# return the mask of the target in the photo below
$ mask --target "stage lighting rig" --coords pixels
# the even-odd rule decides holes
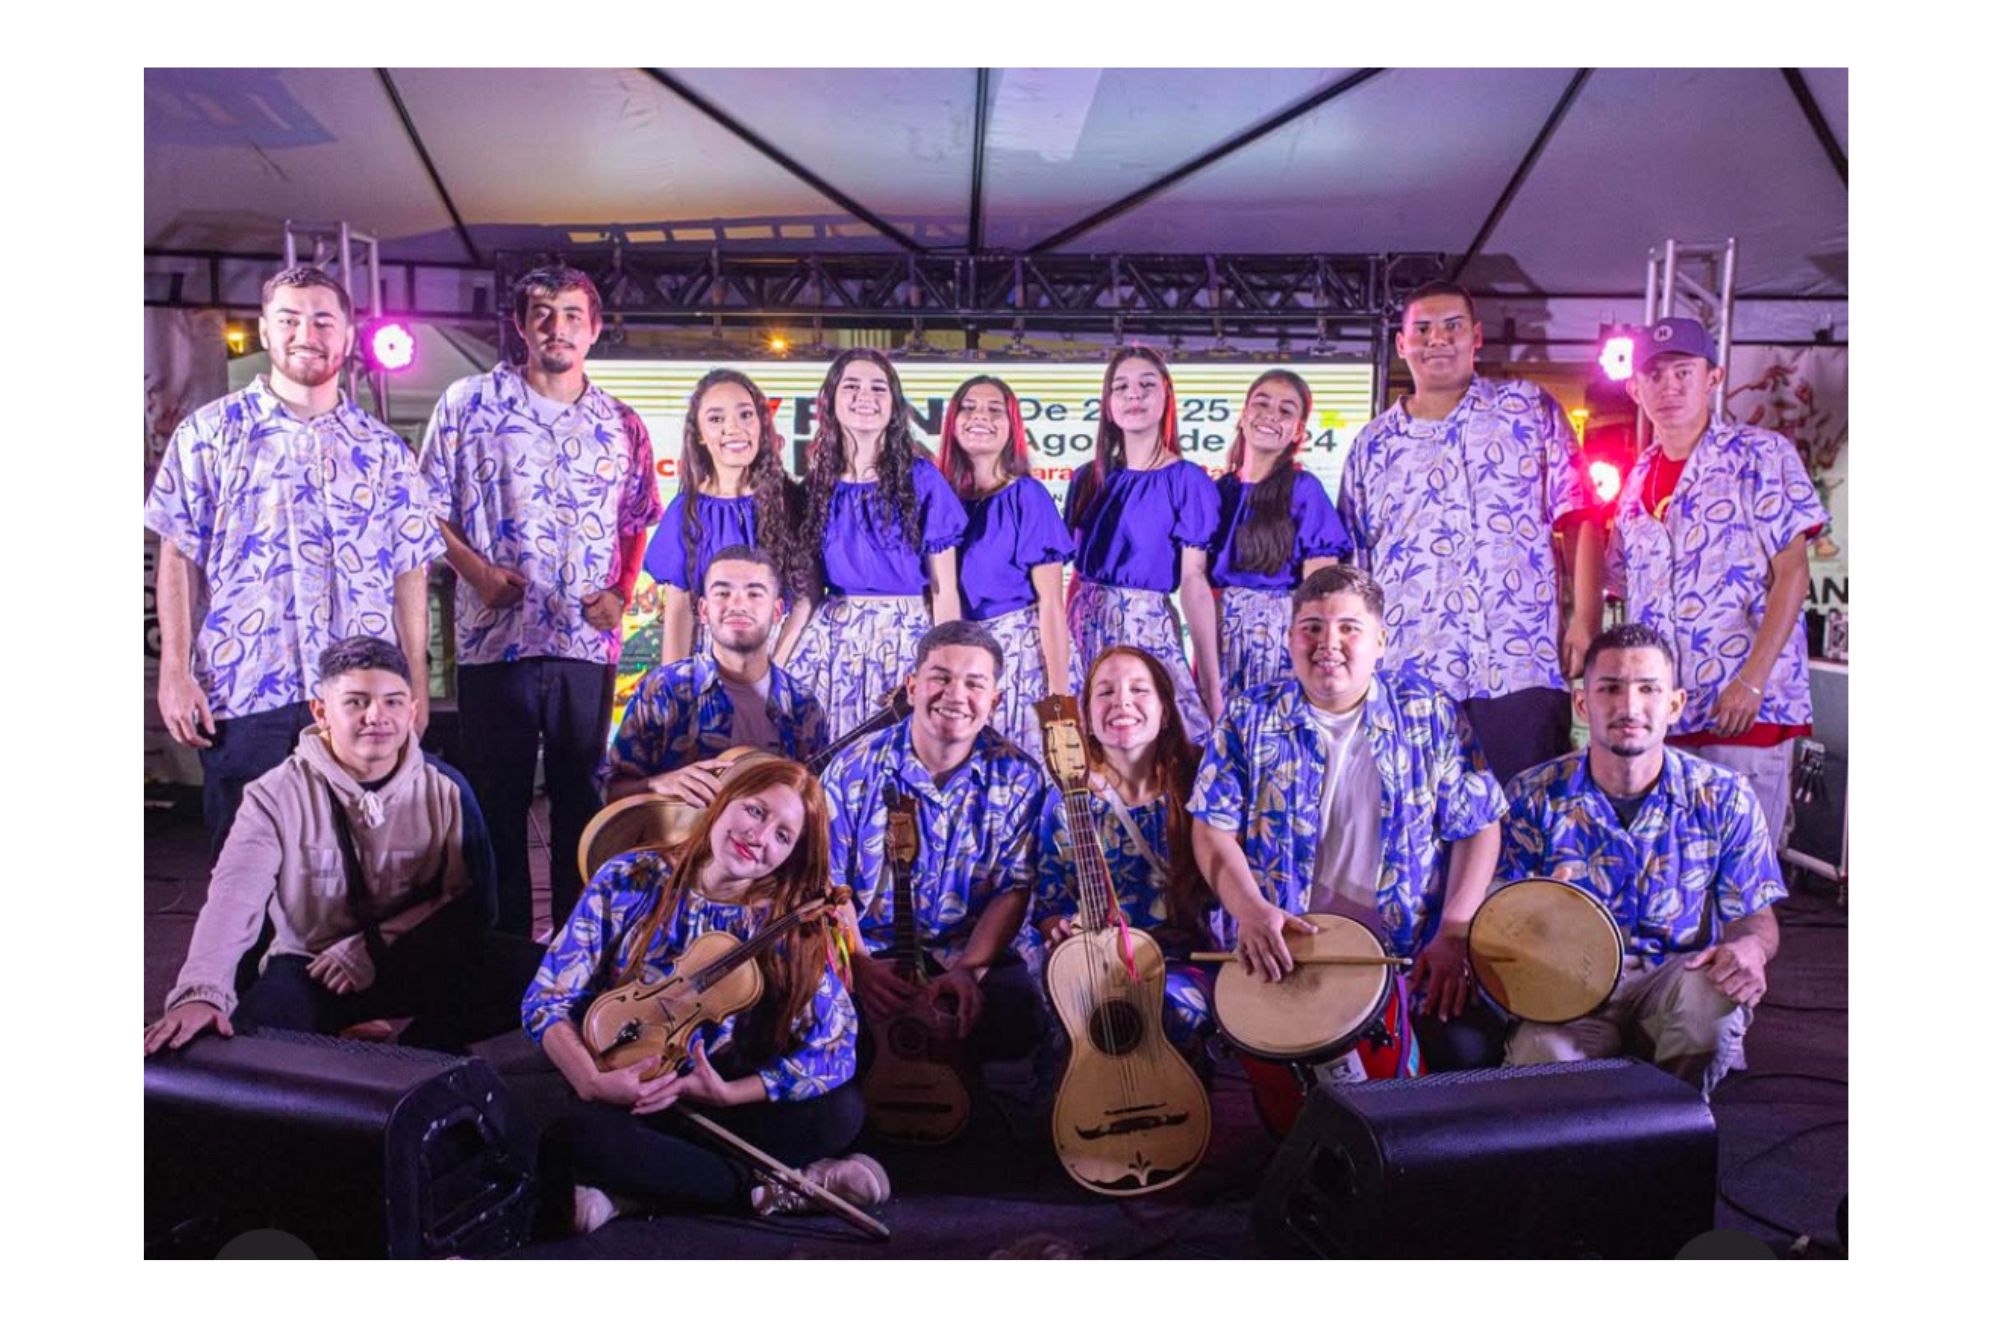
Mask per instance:
[[[371,371],[387,374],[400,373],[410,368],[415,360],[416,343],[412,324],[402,319],[383,318],[369,321],[363,328],[360,343],[362,357]]]

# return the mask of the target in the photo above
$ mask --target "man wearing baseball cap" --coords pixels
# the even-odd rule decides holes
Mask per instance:
[[[1781,846],[1789,798],[1791,740],[1812,732],[1805,638],[1794,630],[1808,590],[1807,541],[1828,525],[1828,515],[1793,444],[1781,434],[1712,417],[1712,398],[1724,375],[1712,339],[1696,319],[1661,318],[1636,338],[1635,371],[1627,389],[1652,426],[1653,437],[1630,473],[1619,498],[1606,558],[1607,589],[1626,600],[1628,620],[1646,623],[1672,642],[1686,699],[1684,713],[1667,740],[1747,776],[1762,805],[1775,847]]]

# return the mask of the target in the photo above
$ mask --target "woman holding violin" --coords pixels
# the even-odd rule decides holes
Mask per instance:
[[[1202,751],[1187,739],[1169,669],[1140,648],[1122,645],[1103,650],[1087,673],[1080,700],[1088,759],[1094,770],[1090,814],[1110,882],[1128,926],[1154,936],[1168,962],[1164,990],[1165,1033],[1193,1064],[1213,1027],[1210,1000],[1213,970],[1187,961],[1189,952],[1209,947],[1207,914],[1216,902],[1194,861],[1188,800]],[[1070,808],[1056,794],[1045,801],[1039,880],[1032,913],[1049,951],[1072,934],[1079,905],[1079,879]]]
[[[847,1201],[865,1206],[884,1202],[890,1187],[882,1167],[864,1155],[836,1158],[857,1136],[865,1112],[854,1078],[857,1022],[847,987],[830,960],[828,816],[820,785],[797,763],[779,759],[743,769],[722,787],[681,847],[667,854],[646,850],[615,857],[600,870],[552,944],[523,1001],[523,1022],[580,1097],[575,1111],[556,1128],[575,1186],[575,1227],[589,1232],[620,1213],[644,1206],[767,1213],[796,1210],[807,1203],[789,1189],[757,1181],[752,1171],[670,1107],[681,1104],[709,1111],[714,1120]],[[624,984],[662,980],[698,938],[720,931],[745,944],[792,912],[815,907],[822,915],[794,926],[750,962],[758,966],[760,999],[744,1010],[714,1009],[683,1064],[662,1064],[655,1054],[611,1070],[583,1038],[589,1004]]]

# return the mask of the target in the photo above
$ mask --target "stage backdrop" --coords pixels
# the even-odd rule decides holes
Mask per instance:
[[[1094,456],[1104,362],[898,360],[894,365],[913,411],[916,434],[937,453],[947,400],[961,381],[983,373],[1001,378],[1017,392],[1033,447],[1033,469],[1061,505],[1073,469]],[[798,471],[797,443],[816,432],[815,398],[830,361],[662,361],[592,360],[588,367],[591,381],[637,410],[652,432],[662,495],[667,503],[676,494],[686,406],[694,383],[712,368],[733,367],[749,375],[770,398],[790,472]],[[1243,360],[1171,363],[1183,455],[1220,475],[1248,385],[1272,363]],[[1373,368],[1368,364],[1290,362],[1279,365],[1300,374],[1313,392],[1312,436],[1301,457],[1334,497],[1347,445],[1371,415]],[[627,644],[619,672],[618,709],[642,672],[659,660],[658,599],[646,574],[624,625]]]

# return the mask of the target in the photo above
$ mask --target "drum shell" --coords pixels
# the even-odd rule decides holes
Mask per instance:
[[[1214,1017],[1225,1038],[1244,1051],[1268,1060],[1312,1062],[1331,1059],[1350,1050],[1382,1013],[1392,994],[1391,970],[1380,964],[1373,969],[1324,965],[1301,965],[1276,984],[1267,984],[1234,961],[1223,966],[1214,985],[1212,1004]],[[1381,957],[1386,953],[1381,939],[1364,923],[1337,915],[1306,915],[1343,954]],[[1297,1011],[1312,993],[1344,1005],[1339,1021],[1317,1039],[1295,1038],[1285,1009]],[[1289,937],[1289,943],[1298,949],[1304,938]]]

